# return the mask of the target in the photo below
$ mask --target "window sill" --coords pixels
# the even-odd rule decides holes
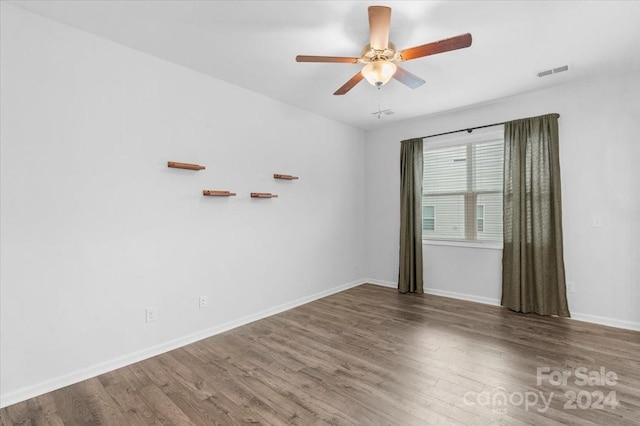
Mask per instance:
[[[460,247],[469,248],[475,248],[497,250],[503,250],[503,242],[487,242],[473,241],[451,240],[445,240],[423,239],[423,245],[448,246]]]

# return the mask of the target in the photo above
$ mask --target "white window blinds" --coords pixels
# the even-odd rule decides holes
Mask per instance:
[[[423,210],[433,214],[433,220],[423,218],[423,239],[434,239],[482,241],[502,241],[502,222],[503,150],[503,139],[494,137],[490,140],[486,140],[436,148],[425,146],[424,155],[423,207],[431,207]]]

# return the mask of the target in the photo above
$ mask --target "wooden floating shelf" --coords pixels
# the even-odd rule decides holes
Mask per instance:
[[[210,190],[203,190],[203,195],[206,196],[217,196],[221,197],[236,196],[236,193],[230,192],[230,191]]]
[[[267,193],[252,192],[251,195],[252,198],[277,198],[278,196],[277,194]]]
[[[172,168],[176,168],[194,170],[204,170],[206,166],[200,166],[202,165],[195,164],[176,162],[169,161],[168,163],[168,167]]]
[[[272,176],[276,179],[291,180],[295,180],[299,179],[299,177],[290,175],[280,174],[275,174]]]

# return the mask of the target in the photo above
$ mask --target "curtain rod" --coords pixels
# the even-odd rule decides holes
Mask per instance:
[[[480,126],[474,127],[451,131],[442,133],[429,135],[427,136],[423,136],[417,139],[423,139],[440,136],[467,131],[465,132],[471,133],[473,130],[485,128],[501,125],[508,123],[506,122],[498,122],[500,123],[496,123]],[[556,116],[556,118],[559,118],[559,114],[555,113],[551,114],[548,115]]]
[[[429,138],[446,135],[465,131],[469,133],[470,133],[474,130],[479,129],[491,127],[505,124],[507,122],[499,122],[501,123],[496,123],[480,126],[463,129],[446,132],[442,133],[425,136],[420,137],[420,139],[424,139]]]

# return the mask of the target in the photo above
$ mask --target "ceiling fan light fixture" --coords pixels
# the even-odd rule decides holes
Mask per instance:
[[[371,84],[378,87],[387,83],[394,75],[397,69],[395,64],[386,60],[371,61],[362,69],[361,73],[367,80]]]

